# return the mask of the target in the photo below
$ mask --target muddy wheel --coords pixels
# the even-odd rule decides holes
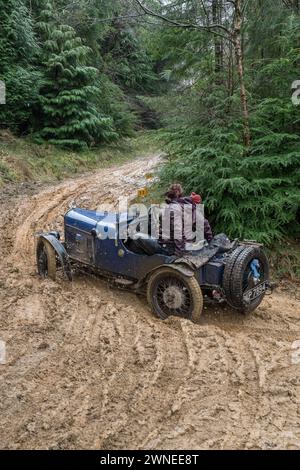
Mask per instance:
[[[230,305],[238,310],[242,313],[249,313],[255,310],[260,305],[264,298],[265,294],[264,290],[258,295],[247,303],[245,303],[245,295],[258,285],[262,285],[269,280],[269,262],[264,252],[258,247],[245,247],[239,247],[232,255],[232,256],[225,268],[223,281],[223,285],[227,299]]]
[[[54,249],[48,241],[44,240],[39,240],[37,248],[37,258],[38,272],[40,276],[44,278],[48,278],[54,280],[56,279],[56,254]]]
[[[201,289],[197,281],[194,277],[188,277],[175,270],[168,268],[162,268],[153,274],[148,282],[147,291],[147,299],[149,304],[157,315],[164,320],[171,316],[178,316],[189,319],[194,322],[198,322],[201,316],[203,309],[203,297]]]
[[[227,300],[231,303],[232,297],[232,278],[236,262],[241,253],[245,250],[245,246],[238,246],[232,253],[230,257],[226,262],[226,264],[223,279],[223,288],[225,292]]]

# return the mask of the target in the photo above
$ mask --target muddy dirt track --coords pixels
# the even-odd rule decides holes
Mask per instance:
[[[5,190],[1,196],[0,242],[0,340],[6,342],[6,364],[0,365],[0,449],[9,449],[249,449],[300,448],[300,365],[295,364],[298,355],[292,349],[293,342],[300,339],[300,289],[285,284],[251,316],[244,317],[228,309],[206,308],[200,326],[177,318],[162,322],[153,316],[143,298],[111,288],[105,280],[78,274],[72,284],[62,280],[56,283],[39,279],[36,274],[34,254],[34,234],[41,229],[61,229],[65,211],[73,204],[93,209],[106,202],[115,203],[117,194],[135,195],[140,178],[158,163],[158,157],[136,160],[117,168],[107,169],[50,187],[38,187],[32,190]]]

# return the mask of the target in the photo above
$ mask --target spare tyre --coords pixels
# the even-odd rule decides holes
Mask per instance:
[[[252,312],[260,305],[264,297],[268,287],[269,277],[269,263],[265,254],[261,248],[257,246],[248,246],[244,245],[239,247],[233,252],[226,265],[223,278],[223,286],[228,303],[234,308],[244,313]]]

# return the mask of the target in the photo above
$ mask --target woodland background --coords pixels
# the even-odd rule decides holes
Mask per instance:
[[[125,139],[146,131],[169,154],[161,171],[159,188],[164,188],[172,181],[180,181],[187,191],[198,191],[203,195],[207,213],[216,231],[225,231],[229,236],[255,239],[268,244],[294,244],[300,238],[300,93],[291,87],[300,77],[300,0],[171,0],[0,0],[0,80],[6,84],[7,104],[0,106],[0,129],[7,130],[19,139],[22,145],[53,146],[63,152],[72,152],[72,158],[93,158],[93,150],[110,143],[121,146]],[[14,178],[3,159],[0,163],[0,172],[3,182]],[[42,160],[52,159],[52,152],[45,153]],[[5,142],[1,148],[5,155]],[[40,152],[35,150],[37,160]]]

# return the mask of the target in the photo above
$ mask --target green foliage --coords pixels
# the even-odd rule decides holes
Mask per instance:
[[[15,174],[9,167],[9,166],[0,160],[0,187],[2,182],[12,182],[16,179],[16,175]]]
[[[286,277],[296,280],[300,278],[300,248],[298,243],[292,240],[286,240],[272,244],[268,249],[268,255],[270,259],[273,270],[279,278]]]
[[[104,74],[99,76],[98,85],[98,93],[97,98],[99,106],[104,113],[112,118],[115,129],[119,136],[132,136],[136,125],[137,119],[128,102],[128,98],[123,90],[116,84],[112,81]]]
[[[108,0],[75,0],[0,0],[1,13],[0,24],[0,80],[5,81],[7,92],[7,104],[0,107],[0,126],[22,134],[33,132],[39,142],[47,141],[56,145],[81,149],[86,146],[92,146],[124,136],[132,135],[144,118],[135,103],[140,101],[137,96],[150,90],[156,77],[153,71],[153,63],[142,47],[139,32],[116,19],[120,15],[124,14],[126,7],[123,0],[112,3]]]
[[[108,28],[102,38],[100,51],[103,63],[104,72],[106,79],[106,83],[110,82],[113,86],[107,87],[116,92],[107,94],[111,102],[111,111],[114,116],[114,110],[118,111],[115,122],[116,128],[122,135],[130,135],[134,127],[142,127],[151,128],[156,127],[153,120],[157,120],[157,116],[144,100],[144,94],[148,95],[157,91],[158,76],[154,71],[154,64],[150,55],[146,52],[141,43],[141,38],[136,29],[130,27],[114,13],[115,19],[113,19],[110,28]]]
[[[291,100],[293,81],[299,80],[299,46],[300,16],[296,15],[279,0],[246,2],[246,20],[244,28],[245,48],[245,80],[249,102],[252,145],[249,150],[243,147],[238,77],[228,49],[223,56],[223,74],[219,77],[214,71],[214,41],[212,37],[202,32],[186,29],[164,28],[153,47],[157,57],[162,56],[164,60],[162,73],[172,86],[169,94],[152,100],[152,105],[164,110],[164,122],[167,129],[160,134],[170,156],[161,173],[161,187],[177,180],[183,184],[186,192],[198,191],[203,195],[207,213],[216,232],[224,231],[231,237],[255,239],[269,244],[285,237],[300,237],[300,107],[294,106]],[[177,19],[193,21],[193,16],[184,10],[179,11],[184,2],[172,2],[169,7]],[[210,2],[202,2],[210,13]]]
[[[0,22],[0,79],[6,84],[6,96],[7,104],[0,106],[0,125],[3,129],[7,127],[18,133],[24,132],[30,128],[32,109],[37,100],[39,83],[41,77],[39,71],[29,62],[33,60],[35,55],[38,50],[38,46],[34,35],[32,22],[27,8],[22,0],[0,0],[1,13]]]
[[[144,50],[140,46],[137,37],[133,30],[128,28],[123,22],[116,20],[112,22],[112,26],[103,39],[102,46],[102,54],[105,59],[105,67],[111,78],[124,89],[135,93],[136,94],[146,91],[152,91],[156,78],[151,61]]]
[[[240,81],[234,47],[226,31],[233,32],[234,4],[223,0],[179,0],[173,1],[143,0],[150,8],[178,22],[208,26],[217,23],[222,25],[218,37],[205,29],[175,27],[150,17],[138,16],[141,12],[132,0],[0,0],[0,80],[6,80],[8,104],[0,108],[0,125],[19,133],[33,133],[40,142],[50,142],[61,147],[81,149],[129,135],[142,126],[155,129],[162,123],[166,129],[161,134],[170,155],[169,160],[163,170],[161,184],[165,185],[174,180],[182,181],[187,191],[198,190],[204,195],[208,214],[217,231],[226,231],[231,237],[254,238],[268,243],[286,236],[299,237],[299,198],[300,108],[291,103],[292,83],[299,79],[300,12],[298,2],[275,0],[260,0],[242,1],[245,18],[242,30],[244,78],[249,107],[252,147],[245,149],[243,143],[243,118],[241,110]]]
[[[5,82],[6,88],[6,98],[7,104],[0,107],[0,127],[10,129],[17,134],[25,133],[30,129],[33,118],[32,117],[32,110],[38,99],[38,92],[41,79],[41,74],[33,68],[27,68],[16,65],[12,65],[8,68],[7,68],[1,78]]]
[[[98,70],[88,65],[90,49],[82,44],[82,40],[76,36],[74,29],[67,25],[56,25],[52,19],[51,3],[42,13],[43,21],[37,24],[44,38],[43,57],[43,62],[45,69],[44,78],[40,92],[41,119],[43,126],[39,132],[38,137],[51,143],[63,147],[82,148],[110,140],[116,136],[111,118],[102,115],[96,105],[98,90],[96,83]]]
[[[33,24],[27,8],[23,0],[1,0],[0,3],[1,14],[0,21],[1,28],[0,29],[0,68],[5,67],[14,61],[19,61],[25,63],[33,56],[37,45],[33,30]]]
[[[249,154],[244,154],[243,147],[238,144],[236,135],[218,130],[209,131],[208,129],[201,135],[198,130],[190,130],[178,136],[178,132],[163,137],[169,141],[168,147],[172,156],[162,171],[161,184],[166,185],[173,181],[181,182],[187,192],[198,191],[203,195],[207,213],[216,231],[225,232],[231,237],[254,239],[268,244],[275,240],[288,236],[298,237],[300,233],[300,225],[297,219],[300,212],[300,136],[290,134],[271,134],[255,139]]]
[[[153,141],[152,137],[148,133],[136,134],[134,138],[125,138],[120,140],[116,143],[109,143],[93,149],[88,149],[78,152],[68,149],[62,149],[59,147],[46,144],[40,145],[35,143],[29,138],[16,138],[5,130],[0,136],[0,186],[5,183],[13,181],[35,180],[44,181],[53,181],[53,178],[60,180],[67,177],[104,167],[116,166],[139,156],[146,156],[158,151],[158,146]]]

